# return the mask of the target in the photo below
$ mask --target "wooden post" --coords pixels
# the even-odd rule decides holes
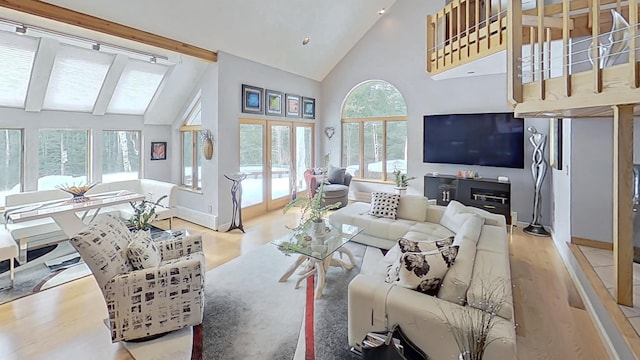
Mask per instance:
[[[545,58],[549,56],[549,54],[545,54],[545,43],[544,45],[545,39],[544,22],[545,10],[545,6],[544,1],[537,1],[538,11],[538,27],[537,25],[538,50],[539,56],[537,64],[539,68],[539,76],[538,80],[539,86],[539,96],[540,100],[545,100],[546,96],[546,82],[544,74],[545,74]]]
[[[615,283],[615,296],[618,304],[633,307],[633,239],[632,202],[633,192],[632,188],[633,170],[633,113],[634,105],[613,105],[614,121],[613,144],[614,142],[613,162],[613,244]]]
[[[522,7],[521,1],[509,1],[507,15],[507,27],[510,31],[507,31],[507,66],[508,100],[512,106],[522,102],[523,95],[522,82]]]
[[[602,93],[602,71],[600,68],[600,58],[598,46],[599,42],[599,33],[600,11],[600,0],[592,0],[592,7],[590,12],[592,20],[592,40],[593,48],[591,49],[592,59],[594,59],[594,63],[592,71],[593,72],[594,90],[595,93]]]
[[[426,71],[431,73],[432,67],[432,62],[433,54],[435,50],[434,48],[435,44],[435,27],[432,21],[431,15],[427,15],[426,18],[425,36],[426,38]],[[436,60],[437,58],[437,52],[436,54]]]
[[[563,43],[562,54],[563,62],[562,60],[563,68],[562,72],[563,76],[563,81],[565,85],[565,96],[570,97],[572,92],[571,87],[570,62],[569,64],[570,53],[569,49],[570,33],[570,19],[569,15],[570,5],[569,0],[563,0],[563,27],[562,31]]]
[[[638,81],[638,68],[636,52],[637,41],[636,37],[638,32],[637,31],[638,16],[637,5],[638,7],[637,0],[629,0],[629,21],[630,25],[631,25],[629,29],[630,33],[629,48],[629,67],[630,71],[629,78],[630,87],[634,89],[639,86]]]

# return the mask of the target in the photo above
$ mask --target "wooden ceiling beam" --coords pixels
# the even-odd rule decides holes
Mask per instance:
[[[35,0],[0,0],[0,7],[6,8],[18,11],[83,28],[156,47],[195,57],[210,62],[217,62],[217,53],[182,42],[154,34],[93,16],[44,2]]]

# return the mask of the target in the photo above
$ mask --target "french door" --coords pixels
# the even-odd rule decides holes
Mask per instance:
[[[304,170],[313,166],[314,132],[314,124],[250,119],[240,119],[240,171],[248,174],[247,179],[243,181],[243,196],[242,201],[243,213],[248,219],[268,211],[284,207],[293,196],[308,190],[303,176]]]

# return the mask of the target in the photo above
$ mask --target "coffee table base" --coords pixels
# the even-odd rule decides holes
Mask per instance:
[[[307,271],[303,271],[297,281],[295,288],[298,289],[301,282],[314,274],[314,272],[317,273],[317,278],[315,292],[315,299],[320,299],[325,285],[326,272],[330,266],[340,267],[345,270],[351,270],[355,265],[355,260],[353,255],[349,249],[343,247],[335,251],[341,255],[341,258],[344,253],[349,258],[350,264],[343,261],[332,256],[328,257],[324,260],[319,260],[315,258],[304,255],[299,255],[298,259],[293,263],[279,280],[281,282],[286,282],[291,275],[307,260],[311,261],[311,265]]]

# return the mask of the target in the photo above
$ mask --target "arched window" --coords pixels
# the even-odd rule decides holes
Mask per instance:
[[[342,114],[342,166],[357,179],[363,179],[385,181],[393,178],[393,171],[398,170],[407,173],[407,107],[403,96],[393,85],[385,81],[377,80],[371,80],[362,83],[353,88],[347,96],[344,102]]]
[[[198,93],[191,105],[180,129],[182,150],[182,186],[196,190],[200,190],[202,183],[201,175],[202,163],[202,136],[201,113],[201,104],[200,93]]]

